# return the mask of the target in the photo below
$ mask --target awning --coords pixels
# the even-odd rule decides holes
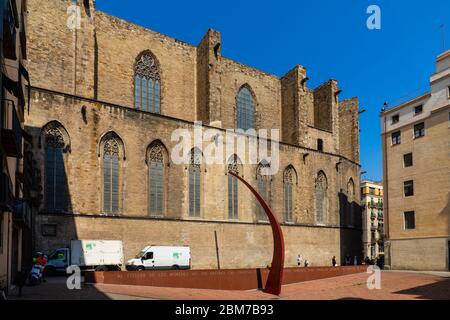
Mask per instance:
[[[4,87],[11,93],[16,97],[17,97],[19,101],[19,105],[23,108],[25,105],[25,99],[20,79],[19,81],[15,81],[7,77],[3,72],[2,76],[3,82]]]
[[[27,89],[28,93],[28,113],[30,109],[31,95],[31,85],[30,80],[29,73],[25,67],[22,63],[19,63],[19,71],[20,73],[25,79],[28,83]]]

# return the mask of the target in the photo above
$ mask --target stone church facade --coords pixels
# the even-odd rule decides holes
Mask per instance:
[[[26,119],[26,129],[33,139],[32,153],[39,167],[41,204],[33,224],[35,249],[47,252],[69,245],[71,239],[123,239],[125,258],[133,257],[146,245],[190,245],[192,254],[192,267],[196,269],[264,267],[272,260],[272,233],[251,193],[227,174],[229,169],[236,171],[261,191],[282,224],[286,247],[286,266],[294,266],[299,253],[313,265],[329,265],[332,256],[361,255],[361,222],[359,210],[360,187],[358,99],[339,101],[339,90],[336,80],[330,80],[315,89],[308,89],[306,71],[302,66],[297,66],[280,78],[221,56],[221,33],[210,29],[196,47],[98,11],[93,0],[77,1],[77,9],[70,0],[34,0],[29,2],[28,31],[28,68],[31,80],[30,107]],[[229,164],[207,164],[195,161],[182,165],[174,164],[170,156],[177,142],[171,141],[173,131],[181,128],[193,131],[195,120],[220,132],[238,127],[280,130],[280,163],[278,173],[268,177],[259,175],[261,165],[243,164],[237,156],[231,155]],[[72,19],[79,14],[79,27]]]

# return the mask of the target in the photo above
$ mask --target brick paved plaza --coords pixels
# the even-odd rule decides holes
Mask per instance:
[[[65,287],[65,277],[49,278],[47,283],[34,287],[24,287],[22,298],[12,296],[13,299],[84,299],[95,300],[124,299],[201,300],[266,300],[275,299],[298,300],[328,300],[351,299],[384,300],[436,299],[445,300],[450,300],[450,273],[385,272],[382,273],[380,290],[368,290],[366,284],[369,274],[363,273],[293,284],[284,286],[280,297],[271,296],[256,290],[248,291],[229,291],[169,288],[99,284],[93,285],[84,285],[82,290],[70,291]]]

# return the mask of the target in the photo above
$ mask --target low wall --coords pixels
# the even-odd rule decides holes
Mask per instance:
[[[190,288],[226,290],[247,290],[263,288],[266,282],[269,271],[268,269],[230,269],[226,270],[194,270],[160,271],[143,271],[127,272],[123,271],[115,272],[85,272],[85,283],[98,283],[124,285],[133,285],[163,287]],[[328,278],[345,275],[366,272],[367,266],[329,267],[288,268],[284,269],[283,284],[287,284],[314,280]]]

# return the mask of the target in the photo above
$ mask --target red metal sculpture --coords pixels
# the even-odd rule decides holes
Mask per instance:
[[[274,248],[273,253],[272,263],[270,269],[264,292],[269,293],[275,295],[279,295],[281,291],[282,281],[283,277],[284,261],[285,249],[284,244],[284,240],[281,227],[278,221],[270,208],[265,201],[257,191],[246,181],[241,177],[233,172],[229,171],[229,174],[235,177],[246,185],[255,196],[263,208],[269,219],[272,228]]]

